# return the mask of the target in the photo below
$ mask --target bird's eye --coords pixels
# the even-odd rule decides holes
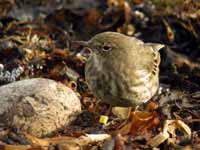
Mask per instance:
[[[104,51],[108,51],[112,50],[112,46],[109,44],[104,44],[102,47],[103,52]]]

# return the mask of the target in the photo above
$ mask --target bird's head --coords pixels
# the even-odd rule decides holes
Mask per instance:
[[[112,55],[118,53],[118,51],[124,50],[129,44],[129,38],[126,36],[122,34],[115,32],[102,32],[104,33],[100,33],[91,38],[89,41],[79,41],[79,44],[92,50],[92,52],[96,53],[96,54],[101,56]]]
[[[92,50],[92,52],[98,55],[99,56],[110,58],[112,58],[108,56],[116,57],[121,56],[119,57],[128,55],[132,52],[130,50],[134,48],[139,50],[140,47],[141,49],[141,45],[143,45],[148,47],[147,49],[148,51],[150,47],[156,51],[159,51],[165,45],[160,44],[148,43],[144,43],[144,42],[133,37],[127,36],[123,34],[115,32],[104,32],[98,34],[93,37],[88,41],[79,41],[79,44]],[[124,58],[126,58],[125,56]]]

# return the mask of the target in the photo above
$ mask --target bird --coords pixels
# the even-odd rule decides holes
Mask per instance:
[[[91,54],[86,63],[85,68],[85,79],[88,84],[89,88],[95,97],[108,104],[112,107],[129,107],[136,108],[151,99],[156,93],[158,89],[159,85],[159,73],[160,55],[159,50],[165,46],[163,44],[155,43],[144,43],[142,40],[116,32],[107,31],[105,32],[99,33],[94,36],[88,41],[80,41],[80,45],[91,49]]]

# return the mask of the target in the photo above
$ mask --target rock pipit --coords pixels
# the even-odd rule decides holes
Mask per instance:
[[[159,50],[165,46],[161,44],[151,43],[145,43],[137,38],[128,36],[115,32],[104,32],[96,35],[87,42],[80,42],[80,44],[89,48],[92,50],[92,53],[88,60],[86,64],[85,71],[85,77],[90,89],[96,97],[103,101],[112,106],[127,107],[131,107],[135,108],[141,104],[146,102],[154,96],[159,86],[159,71],[160,57]]]

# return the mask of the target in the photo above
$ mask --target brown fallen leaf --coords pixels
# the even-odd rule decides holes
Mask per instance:
[[[97,26],[99,23],[99,21],[102,17],[100,13],[97,9],[93,8],[87,11],[85,16],[84,19],[86,26],[90,27],[91,26]]]
[[[0,150],[27,150],[32,146],[28,145],[10,145],[4,144],[0,144]]]
[[[160,122],[160,120],[157,113],[155,112],[136,112],[132,114],[132,127],[130,132],[131,134],[135,134],[137,132],[144,132],[148,130],[148,129],[152,129],[154,127],[158,126],[158,125]]]
[[[175,36],[173,31],[168,22],[164,19],[162,20],[166,28],[167,36],[167,37],[169,41],[169,42],[173,42],[175,38]]]
[[[132,112],[129,119],[128,123],[120,129],[117,132],[123,135],[129,134],[133,135],[139,132],[143,133],[147,131],[149,129],[151,129],[158,126],[160,122],[160,120],[157,113],[155,112],[148,112],[142,111],[138,111],[136,112]]]
[[[119,129],[117,132],[118,133],[122,135],[126,135],[130,133],[132,126],[132,122],[128,122],[127,124],[126,122],[126,125]]]
[[[176,140],[176,136],[177,136],[175,131],[177,130],[175,129],[179,129],[183,134],[184,132],[185,138],[190,139],[191,137],[191,131],[189,127],[185,123],[180,120],[166,120],[164,124],[163,131],[161,132],[149,141],[148,140],[148,144],[152,146],[152,147],[156,147],[158,146],[166,140],[168,140],[168,142],[173,144],[177,141],[174,140]],[[170,139],[170,134],[173,137],[171,138]]]
[[[115,7],[123,9],[125,1],[126,0],[107,0],[107,5],[110,7]]]
[[[149,141],[148,140],[148,144],[152,146],[152,147],[156,147],[162,143],[167,139],[168,139],[170,135],[169,134],[168,132],[162,132],[160,133],[152,139]]]
[[[130,117],[131,108],[129,107],[112,107],[112,113],[118,117],[118,118],[123,119],[128,119],[129,115]]]
[[[123,25],[117,28],[117,32],[123,33],[127,35],[132,36],[135,32],[136,29],[135,28],[133,24],[125,23]]]
[[[51,55],[54,56],[55,56],[63,58],[67,58],[67,55],[68,57],[70,52],[69,49],[64,49],[64,50],[57,48],[53,49],[53,50]]]
[[[158,109],[158,104],[154,102],[150,102],[147,106],[147,110],[149,111],[153,111],[157,109]]]
[[[189,31],[193,34],[195,38],[198,38],[198,35],[190,20],[186,23],[182,22],[179,23],[185,28],[185,29]]]
[[[134,4],[138,5],[142,3],[144,1],[142,0],[132,0]]]
[[[124,11],[125,23],[130,23],[132,16],[132,10],[128,2],[124,2]]]
[[[117,134],[115,137],[115,147],[114,145],[115,149],[116,150],[124,150],[124,140],[122,136],[120,135],[122,134]]]
[[[164,66],[172,64],[175,64],[178,68],[179,66],[179,68],[184,66],[185,65],[187,66],[192,70],[196,68],[200,69],[200,64],[197,62],[195,62],[185,55],[183,55],[180,53],[175,52],[167,46],[165,49],[166,57],[167,58],[163,65]]]
[[[32,145],[37,146],[47,147],[51,145],[60,145],[60,144],[64,146],[70,148],[74,149],[72,148],[77,149],[78,146],[80,148],[86,146],[89,144],[90,144],[103,141],[110,138],[111,136],[107,134],[87,134],[83,136],[77,137],[73,137],[65,136],[50,138],[45,138],[43,139],[37,138],[28,134],[25,134],[28,139],[32,142]]]

